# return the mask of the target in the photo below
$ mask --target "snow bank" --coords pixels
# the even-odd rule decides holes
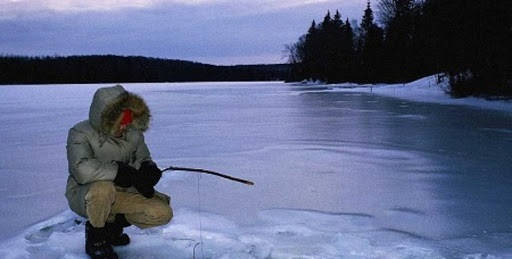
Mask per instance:
[[[475,107],[485,109],[489,109],[512,112],[512,101],[496,100],[487,100],[480,98],[469,97],[465,98],[453,98],[447,93],[448,87],[447,81],[438,83],[436,74],[431,76],[425,77],[409,83],[403,84],[389,84],[361,85],[349,83],[329,85],[324,85],[324,87],[329,87],[329,91],[358,92],[364,92],[403,99],[412,101],[433,103],[437,103],[445,105],[462,105]],[[315,87],[320,87],[321,85],[315,84]]]

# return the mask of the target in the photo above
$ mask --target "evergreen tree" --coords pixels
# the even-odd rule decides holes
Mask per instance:
[[[320,57],[321,55],[321,32],[316,23],[314,19],[305,37],[304,45],[304,51],[303,68],[306,78],[317,79],[321,79],[321,70],[319,67],[322,61]]]
[[[383,55],[383,32],[381,28],[377,26],[374,22],[373,10],[371,8],[370,1],[367,2],[367,7],[362,18],[360,28],[360,33],[358,42],[359,70],[360,80],[367,82],[375,82],[381,78],[381,73],[382,67],[381,63]]]
[[[346,61],[346,55],[344,47],[345,43],[344,25],[342,20],[341,15],[337,9],[333,18],[331,26],[330,31],[326,32],[331,35],[330,42],[328,42],[329,47],[332,49],[329,57],[329,62],[330,62],[327,73],[327,77],[329,81],[333,82],[337,82],[341,81],[346,77],[348,72],[345,67]]]
[[[336,81],[353,81],[355,78],[354,74],[357,72],[355,67],[356,63],[355,60],[356,56],[355,54],[354,37],[354,33],[351,24],[347,18],[341,30],[342,34],[341,49],[341,54],[342,52],[341,59],[342,63],[340,76]]]
[[[318,46],[319,54],[319,63],[317,67],[319,71],[318,75],[319,75],[318,79],[327,82],[332,81],[332,78],[335,71],[334,66],[336,66],[336,60],[335,31],[336,31],[333,19],[332,20],[331,16],[329,9],[320,25],[319,38],[319,43],[322,47]]]
[[[381,0],[379,3],[380,12],[379,13],[381,22],[385,25],[385,39],[384,44],[385,50],[384,63],[386,79],[390,81],[395,81],[404,82],[415,77],[411,73],[411,57],[416,52],[411,48],[412,44],[414,32],[414,0]]]
[[[290,52],[289,59],[290,63],[295,64],[293,69],[294,73],[299,74],[306,79],[310,79],[321,80],[327,82],[337,82],[349,80],[352,76],[354,70],[352,67],[354,63],[354,46],[353,42],[354,34],[349,21],[344,22],[338,9],[332,18],[329,9],[322,22],[318,25],[313,21],[306,35],[302,36],[297,43],[287,46],[287,50]]]
[[[330,10],[328,10],[326,15],[325,15],[322,24],[321,22],[321,26],[324,31],[328,31],[329,30],[331,25],[332,25],[332,21],[333,21],[331,17]]]
[[[367,7],[364,11],[364,14],[362,18],[360,26],[361,32],[363,35],[362,40],[363,38],[362,46],[364,43],[364,35],[367,35],[371,30],[373,26],[375,26],[374,22],[374,18],[373,11],[371,8],[371,5],[369,0],[367,2]]]

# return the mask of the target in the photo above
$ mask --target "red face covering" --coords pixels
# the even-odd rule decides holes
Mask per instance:
[[[133,118],[132,111],[129,109],[125,109],[122,114],[121,127],[125,128],[125,127],[133,122]]]

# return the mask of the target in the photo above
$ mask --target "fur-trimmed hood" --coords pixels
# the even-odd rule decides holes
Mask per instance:
[[[144,100],[139,96],[133,93],[126,91],[120,84],[115,86],[100,88],[95,92],[90,108],[89,115],[89,121],[93,128],[104,134],[113,135],[120,122],[120,116],[124,109],[131,109],[133,113],[133,121],[131,126],[141,131],[145,131],[149,128],[150,115],[150,111]]]

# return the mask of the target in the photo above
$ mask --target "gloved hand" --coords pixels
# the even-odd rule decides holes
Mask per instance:
[[[135,182],[134,182],[133,186],[137,189],[137,191],[145,197],[148,198],[152,198],[154,195],[155,191],[153,187],[146,182],[139,180]]]
[[[152,185],[150,186],[155,186],[158,182],[162,176],[162,172],[154,162],[150,160],[146,161],[144,161],[141,165],[139,171],[145,176],[143,177],[147,177],[148,183]]]
[[[123,162],[115,161],[118,165],[118,172],[114,181],[115,184],[122,187],[127,187],[134,186],[137,191],[147,198],[152,198],[154,194],[154,189],[152,183],[152,179],[147,175]]]
[[[114,179],[114,183],[119,186],[122,187],[128,187],[132,186],[132,183],[133,175],[137,174],[138,172],[136,169],[123,162],[116,161],[117,165],[118,163],[118,168],[116,178]]]

